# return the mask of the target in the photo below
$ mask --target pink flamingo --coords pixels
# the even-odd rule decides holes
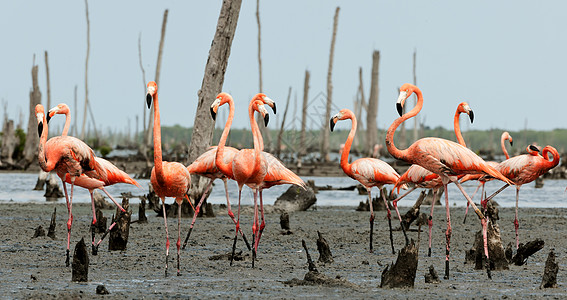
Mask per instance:
[[[333,131],[335,124],[340,120],[352,119],[351,129],[347,138],[344,149],[341,155],[340,165],[346,175],[360,182],[366,189],[368,193],[368,200],[370,207],[370,253],[373,249],[372,241],[374,220],[375,217],[373,209],[371,193],[372,187],[377,187],[380,189],[386,184],[395,184],[400,176],[390,165],[381,160],[374,158],[361,158],[356,160],[352,163],[348,163],[348,158],[351,147],[356,131],[357,125],[357,121],[356,117],[350,109],[342,109],[339,113],[333,116],[330,120],[330,130]],[[382,198],[387,209],[390,231],[390,237],[392,253],[395,253],[393,242],[393,238],[391,230],[391,222],[389,205],[383,193]]]
[[[516,249],[519,248],[519,235],[518,231],[519,227],[518,214],[518,207],[520,187],[524,184],[530,183],[559,164],[560,160],[560,156],[555,148],[549,145],[543,148],[541,156],[539,153],[539,149],[533,145],[529,145],[526,150],[527,150],[528,154],[519,155],[508,159],[500,163],[496,169],[516,185],[516,196],[515,217],[514,222],[516,238]],[[489,200],[508,186],[506,185],[486,199],[485,201]],[[552,154],[552,160],[549,160],[549,154]]]
[[[89,174],[96,174],[97,178],[103,181],[108,179],[100,163],[96,161],[94,153],[92,149],[82,141],[74,137],[66,136],[58,136],[47,140],[48,128],[44,107],[39,103],[35,108],[36,115],[38,123],[38,133],[40,137],[40,141],[38,151],[38,162],[43,171],[48,172],[55,170],[62,181],[66,199],[68,212],[67,231],[66,266],[69,266],[70,248],[70,237],[73,218],[72,211],[73,189],[76,179],[86,172],[92,172]],[[71,186],[71,191],[69,197],[66,188],[65,179],[68,175]]]
[[[406,246],[409,242],[401,218],[397,205],[397,202],[413,191],[418,188],[433,189],[433,198],[430,215],[428,221],[428,231],[429,241],[428,256],[431,256],[432,235],[433,215],[436,196],[440,188],[444,186],[440,176],[416,164],[412,164],[404,174],[402,174],[396,183],[392,191],[397,188],[399,193],[399,188],[404,184],[412,183],[413,187],[393,201],[392,202],[398,216],[402,230],[406,240]],[[454,117],[454,130],[458,143],[466,147],[466,143],[462,135],[460,128],[459,117],[461,113],[465,113],[469,116],[471,123],[474,121],[474,114],[467,102],[462,102],[457,107]]]
[[[92,242],[92,251],[93,255],[96,255],[100,244],[111,229],[115,226],[115,222],[112,223],[97,243],[95,243],[95,232],[94,228],[97,221],[95,209],[95,203],[93,193],[95,189],[100,189],[106,194],[123,213],[126,212],[118,202],[108,193],[104,187],[119,183],[129,183],[141,188],[141,187],[134,179],[111,163],[103,158],[95,157],[95,159],[100,165],[103,171],[106,175],[106,180],[99,180],[98,174],[92,171],[88,171],[75,179],[75,185],[82,187],[88,190],[90,194],[93,214],[93,218],[91,226]],[[68,105],[64,103],[60,103],[55,107],[51,108],[48,112],[47,117],[47,123],[55,114],[64,114],[66,118],[62,136],[67,136],[70,125],[70,111]],[[68,173],[63,180],[63,184],[72,182]]]
[[[400,94],[397,101],[397,106],[398,112],[401,116],[394,121],[387,131],[386,140],[386,145],[390,154],[394,157],[413,164],[417,164],[440,176],[446,192],[448,182],[454,182],[467,200],[473,207],[482,224],[485,254],[488,263],[488,255],[486,231],[486,220],[483,214],[475,205],[459,183],[457,179],[459,174],[480,173],[484,173],[490,175],[508,183],[512,183],[495,169],[489,165],[471,150],[457,143],[445,139],[437,138],[423,138],[415,142],[408,148],[404,150],[398,150],[394,144],[393,137],[396,129],[404,121],[417,115],[422,108],[423,104],[423,98],[420,89],[413,85],[406,83],[400,89]],[[451,229],[448,193],[445,193],[447,220],[446,243],[445,278],[449,279],[449,261]],[[415,92],[418,98],[417,104],[412,110],[402,115],[402,109],[406,99]],[[490,267],[488,266],[487,271],[490,278]]]
[[[471,199],[475,196],[480,187],[482,187],[481,194],[481,204],[484,209],[486,209],[486,200],[482,200],[483,194],[484,196],[484,191],[485,183],[490,180],[495,179],[494,178],[480,174],[468,174],[461,178],[461,183],[471,180],[478,180],[479,184],[473,193]],[[501,148],[504,154],[506,159],[510,158],[505,146],[505,142],[507,139],[512,147],[513,144],[513,140],[511,135],[506,131],[501,134]],[[486,162],[496,168],[498,167],[499,163],[494,161],[488,161]],[[463,222],[465,224],[469,206],[468,202],[467,205]]]
[[[176,245],[177,247],[177,275],[180,276],[180,227],[181,207],[184,197],[191,203],[187,195],[191,182],[191,177],[189,172],[185,166],[177,162],[172,162],[162,161],[161,136],[160,118],[157,85],[154,81],[150,81],[147,85],[147,91],[146,100],[149,109],[153,99],[154,105],[154,167],[152,168],[150,181],[157,196],[161,198],[166,235],[166,251],[165,276],[167,276],[169,251],[170,246],[167,222],[167,215],[165,207],[165,197],[174,197],[178,207],[178,237]]]
[[[254,149],[242,149],[236,153],[233,160],[230,164],[226,164],[223,160],[227,136],[222,136],[217,149],[216,160],[216,165],[219,170],[228,177],[232,176],[237,182],[239,190],[238,210],[234,242],[233,243],[231,259],[231,266],[233,261],[240,224],[239,225],[241,191],[244,184],[254,190],[254,203],[255,211],[254,220],[257,220],[257,198],[259,190],[266,174],[268,166],[265,158],[261,153],[260,143],[257,134],[257,124],[254,120],[254,111],[258,111],[263,115],[265,124],[269,122],[269,116],[260,99],[267,96],[263,94],[257,94],[250,102],[248,110],[253,135]],[[257,232],[256,222],[253,223],[253,241]],[[225,128],[230,126],[233,119],[228,119]],[[211,111],[214,118],[215,112],[212,108]],[[255,254],[253,251],[253,265],[254,263]]]

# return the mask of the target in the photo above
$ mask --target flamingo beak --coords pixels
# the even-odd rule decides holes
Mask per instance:
[[[510,140],[510,145],[513,146],[513,140]]]
[[[472,110],[470,110],[468,116],[469,114],[469,117],[472,124],[474,120],[474,114]]]
[[[539,149],[535,146],[534,145],[530,145],[529,147],[531,150],[539,153]]]
[[[51,118],[51,114],[48,113],[46,117],[47,124],[48,122],[49,124],[49,122]]]
[[[213,108],[212,106],[210,109],[210,114],[211,112],[212,119],[216,121],[216,113]]]
[[[403,105],[408,96],[408,92],[406,91],[400,91],[400,92],[396,105],[397,110],[399,115],[402,116],[403,112]]]
[[[274,102],[272,107],[271,107],[273,111],[274,114],[276,114],[276,103]]]
[[[403,107],[401,103],[396,103],[396,105],[397,111],[400,116],[402,116],[403,112]]]
[[[330,131],[333,132],[335,125],[336,125],[335,116],[331,118],[330,121]]]
[[[269,116],[267,113],[264,117],[264,124],[267,128],[269,121]]]
[[[146,102],[149,110],[150,107],[151,108],[152,99],[152,95],[149,93],[147,93],[146,98]]]
[[[41,137],[43,130],[43,121],[42,121],[38,123],[38,136]]]

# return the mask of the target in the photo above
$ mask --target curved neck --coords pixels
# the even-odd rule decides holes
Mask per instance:
[[[67,136],[69,131],[71,118],[70,113],[70,111],[68,111],[65,113],[66,119],[63,131],[61,135],[63,136]]]
[[[505,146],[505,141],[508,139],[503,135],[502,134],[501,141],[501,147],[504,154],[507,160],[508,159],[510,158],[510,157]]]
[[[546,162],[549,163],[550,167],[551,169],[559,164],[560,157],[556,149],[552,147],[548,146],[546,146],[542,151],[542,155]],[[553,158],[550,162],[548,154],[551,153],[553,157]]]
[[[42,170],[46,172],[48,172],[52,170],[47,164],[47,162],[45,154],[45,145],[47,140],[48,130],[47,121],[45,116],[44,114],[42,125],[43,123],[42,131],[42,135],[41,133],[38,149],[38,162]]]
[[[458,109],[455,113],[454,118],[454,130],[458,143],[466,147],[466,143],[462,135],[460,127],[460,118],[459,120],[460,113]]]
[[[233,99],[229,97],[228,101],[229,108],[229,114],[224,128],[218,145],[215,160],[216,165],[219,170],[224,174],[231,173],[232,171],[230,164],[225,164],[223,159],[224,155],[224,151],[226,142],[234,116],[234,106]]]
[[[254,99],[250,102],[248,110],[251,128],[251,129],[253,136],[253,142],[254,148],[256,155],[256,163],[259,163],[260,159],[260,153],[263,148],[263,141],[262,136],[260,132],[259,127],[256,121],[255,121],[253,105],[255,104],[255,99]]]
[[[415,107],[410,111],[395,120],[388,129],[386,136],[386,145],[389,152],[394,158],[405,160],[407,155],[405,151],[397,149],[397,148],[394,144],[394,139],[393,141],[394,134],[398,126],[406,120],[413,117],[419,113],[422,108],[423,104],[423,99],[421,91],[415,86],[415,92],[417,96],[417,103]]]
[[[157,179],[160,184],[164,182],[165,180],[163,169],[162,153],[161,140],[161,134],[160,117],[159,108],[158,95],[157,90],[153,98],[154,105],[154,126],[153,130],[154,140],[154,166],[156,174]]]
[[[354,115],[350,115],[349,119],[350,118],[352,122],[351,129],[348,136],[343,149],[340,160],[340,165],[344,172],[346,173],[350,173],[351,169],[351,164],[349,164],[348,158],[353,141],[354,137],[356,133],[357,125],[357,120],[355,116]]]

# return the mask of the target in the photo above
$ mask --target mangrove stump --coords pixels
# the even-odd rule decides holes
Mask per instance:
[[[51,216],[50,226],[49,227],[48,231],[47,236],[53,239],[55,239],[56,220],[56,207],[54,207],[54,210]]]
[[[318,231],[317,230],[318,236],[318,238],[316,242],[317,244],[317,248],[319,253],[319,257],[318,261],[322,263],[332,263],[334,262],[330,248],[327,241],[323,238],[322,234]]]
[[[512,261],[515,265],[520,266],[526,263],[528,258],[540,250],[544,247],[544,241],[540,239],[537,239],[529,242],[525,244],[521,243],[520,242],[516,255],[513,256]]]
[[[412,239],[410,243],[403,248],[398,253],[397,261],[391,265],[386,267],[382,273],[380,287],[383,288],[403,288],[408,287],[413,288],[414,286],[418,262],[418,250],[413,239]]]
[[[86,245],[83,238],[76,244],[73,256],[72,265],[72,282],[84,282],[88,281],[88,275],[89,259],[87,251]]]
[[[558,287],[557,282],[557,275],[559,267],[555,260],[555,255],[553,249],[548,255],[545,266],[541,286],[540,284],[540,289],[543,288],[556,288]]]
[[[121,212],[119,208],[116,209],[116,216],[113,216],[113,222],[117,222],[110,232],[109,241],[109,250],[125,250],[127,245],[129,233],[129,229],[131,217],[131,212],[129,209],[129,202],[128,198],[123,198],[122,202],[122,206],[127,212]]]

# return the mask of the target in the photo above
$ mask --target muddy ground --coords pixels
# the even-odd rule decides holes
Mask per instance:
[[[368,253],[368,212],[356,212],[353,207],[320,207],[315,210],[290,213],[291,234],[282,236],[279,223],[280,213],[267,214],[267,226],[262,238],[255,269],[251,268],[251,257],[240,238],[237,248],[247,255],[243,261],[235,261],[232,267],[227,260],[208,260],[213,256],[229,252],[234,234],[234,226],[222,208],[216,207],[217,218],[199,218],[189,244],[181,254],[182,276],[175,276],[175,241],[177,234],[177,223],[175,218],[168,219],[171,239],[170,277],[164,278],[165,231],[162,218],[156,217],[154,211],[148,211],[148,224],[131,224],[129,245],[127,251],[108,251],[108,241],[104,241],[97,257],[90,255],[89,281],[85,283],[71,282],[71,267],[65,267],[66,209],[64,203],[33,203],[29,204],[1,203],[0,209],[0,298],[11,299],[94,298],[98,285],[104,285],[110,293],[105,298],[151,299],[156,298],[366,298],[442,299],[447,298],[567,298],[566,254],[567,250],[567,209],[538,209],[528,208],[520,210],[520,240],[527,241],[542,237],[546,246],[530,258],[525,266],[510,266],[510,270],[493,272],[493,280],[488,280],[485,271],[474,270],[472,264],[464,264],[466,250],[472,246],[474,233],[481,227],[478,221],[470,215],[466,225],[462,224],[463,208],[452,208],[453,228],[451,278],[443,281],[444,253],[445,207],[436,207],[434,222],[433,257],[427,257],[427,234],[422,232],[418,269],[414,289],[383,289],[379,287],[382,270],[396,259],[391,253],[384,212],[377,212],[375,231],[374,253]],[[317,231],[321,232],[330,245],[334,260],[331,264],[317,264],[318,270],[330,277],[339,277],[356,284],[356,288],[337,286],[291,286],[283,282],[296,278],[302,279],[307,271],[306,256],[300,242],[304,238],[314,260],[319,256],[316,245]],[[89,204],[74,204],[73,211],[75,216],[72,237],[72,250],[82,237],[89,241],[90,208]],[[559,265],[558,289],[539,289],[546,259],[551,249],[555,251]],[[513,208],[501,208],[499,221],[505,244],[514,241]],[[36,227],[42,225],[47,231],[53,207],[57,207],[56,240],[47,237],[32,238]],[[430,265],[434,266],[442,280],[437,284],[426,284],[423,277]],[[248,206],[242,214],[242,226],[251,239],[251,211]],[[399,230],[395,234],[396,250],[403,246],[403,234]],[[182,218],[182,235],[186,234],[190,220]],[[137,202],[133,203],[133,220],[137,220]],[[417,232],[412,231],[409,236],[417,240]],[[105,216],[110,216],[114,210],[104,210]],[[422,213],[430,208],[423,206]]]

